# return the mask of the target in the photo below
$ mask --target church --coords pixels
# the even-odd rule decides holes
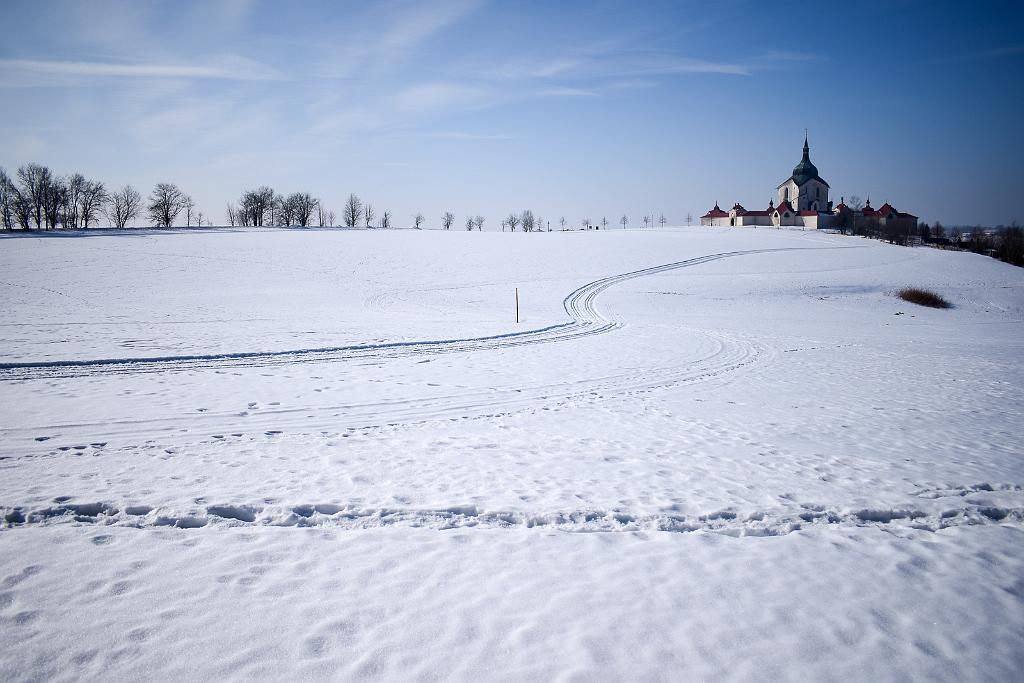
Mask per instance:
[[[701,218],[701,226],[748,226],[799,227],[803,229],[813,229],[839,227],[852,227],[867,220],[883,225],[892,220],[912,221],[916,228],[917,217],[907,213],[900,212],[887,203],[878,210],[871,208],[869,199],[864,208],[851,209],[842,201],[835,208],[829,198],[830,185],[819,175],[817,167],[810,161],[808,140],[805,134],[802,159],[793,170],[792,175],[777,187],[778,205],[773,198],[765,210],[748,210],[736,202],[729,211],[722,210],[717,204]]]

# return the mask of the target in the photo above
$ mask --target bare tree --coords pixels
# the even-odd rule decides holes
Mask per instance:
[[[690,226],[692,222],[692,213],[688,212],[686,216],[686,220],[687,226]]]
[[[282,197],[278,199],[279,207],[277,213],[278,225],[285,227],[291,226],[296,222],[295,209],[295,203],[294,199],[297,192],[287,197]]]
[[[42,206],[45,222],[48,229],[54,229],[62,217],[67,201],[67,185],[63,179],[51,177],[49,181],[45,186],[42,198],[43,203]]]
[[[13,199],[13,208],[16,220],[21,227],[26,230],[30,230],[34,211],[32,203],[29,197],[25,194],[19,188],[15,187],[15,193]]]
[[[52,172],[46,167],[34,163],[30,163],[18,168],[17,174],[21,201],[27,204],[31,215],[35,222],[35,227],[39,230],[43,225],[43,214],[44,196],[52,179]]]
[[[646,228],[649,227],[650,221],[650,217],[645,215],[643,218],[644,227]]]
[[[226,213],[230,226],[235,227],[238,220],[238,211],[232,204],[228,203],[226,206]]]
[[[582,225],[585,230],[590,230],[591,228],[591,222],[589,218],[584,218],[582,222]]]
[[[185,195],[177,186],[171,183],[158,183],[150,196],[146,214],[156,227],[171,227],[177,217],[184,208]]]
[[[266,185],[243,193],[239,204],[240,214],[239,218],[242,225],[251,225],[255,227],[263,226],[267,215],[272,209],[275,196],[274,190]]]
[[[865,205],[864,200],[860,197],[856,195],[851,195],[848,205],[851,209],[855,211],[859,211],[863,209]]]
[[[475,226],[475,219],[471,216],[467,216],[465,224],[465,229],[468,231],[472,231]]]
[[[559,220],[560,226],[562,231],[565,231],[565,227],[567,222],[565,217],[563,215]]]
[[[527,209],[523,211],[520,217],[523,232],[530,232],[534,230],[536,221],[532,210]]]
[[[78,205],[77,214],[81,221],[81,227],[88,229],[91,222],[98,218],[109,198],[104,184],[100,181],[92,181],[86,180],[82,185],[78,194]]]
[[[326,213],[326,217],[328,226],[334,226],[336,221],[336,216],[334,210],[328,210]]]
[[[425,220],[424,216],[420,213],[417,213],[414,217],[414,229],[420,229]]]
[[[662,228],[664,228],[666,223],[666,219],[663,213],[659,217],[658,221],[660,224]]]
[[[289,220],[288,225],[295,223],[302,227],[306,227],[310,224],[314,211],[318,211],[318,217],[321,228],[323,227],[325,216],[319,205],[319,201],[309,193],[295,192],[288,196],[282,204],[282,216],[287,215]]]
[[[608,221],[606,217],[607,216],[603,216],[601,220],[601,224],[602,228],[607,229]]]
[[[201,211],[197,212],[197,225],[200,227],[204,226],[203,225],[203,214]]]
[[[194,199],[189,195],[185,195],[182,201],[183,207],[186,214],[186,227],[191,226],[192,213],[195,207]]]
[[[285,208],[286,198],[280,194],[274,194],[271,200],[269,209],[270,213],[270,225],[274,226],[278,225],[287,226],[291,223],[282,215]]]
[[[381,227],[387,229],[392,227],[392,211],[384,211],[382,215],[381,222]]]
[[[375,212],[372,206],[368,203],[364,206],[363,216],[364,220],[364,224],[366,228],[370,228],[372,222],[375,217]]]
[[[475,221],[478,231],[482,231],[485,221],[485,217],[481,215],[475,216]]]
[[[515,232],[516,227],[520,221],[520,217],[514,213],[510,213],[508,217],[504,220],[509,226],[512,232]]]
[[[442,224],[444,230],[450,230],[455,218],[451,212],[445,212],[442,217]]]
[[[75,173],[68,177],[65,184],[66,190],[66,204],[63,214],[64,228],[77,229],[79,225],[79,205],[81,196],[84,186],[87,181],[83,175],[79,173]]]
[[[620,221],[619,221],[622,225],[624,230],[626,227],[629,221],[628,222],[628,217],[624,214],[620,219]]]
[[[4,168],[0,167],[0,222],[5,230],[13,230],[15,222],[15,217],[16,189],[13,182],[6,172]]]
[[[345,227],[357,227],[361,215],[362,207],[362,203],[356,194],[351,193],[344,207],[342,216]]]
[[[544,231],[545,227],[545,223],[542,217],[538,216],[535,220],[536,231]]]

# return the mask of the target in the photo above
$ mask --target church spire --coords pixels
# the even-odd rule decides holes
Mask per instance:
[[[808,133],[805,127],[805,140],[803,148],[803,159],[809,162],[809,154]]]

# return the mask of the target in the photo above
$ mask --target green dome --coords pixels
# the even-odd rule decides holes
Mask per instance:
[[[814,164],[809,160],[809,146],[806,136],[803,151],[803,155],[801,160],[795,167],[792,175],[792,179],[799,187],[811,180],[817,180],[827,186],[829,185],[819,176],[818,170]]]

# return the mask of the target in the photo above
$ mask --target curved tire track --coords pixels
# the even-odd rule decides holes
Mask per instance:
[[[0,363],[0,380],[11,381],[64,377],[160,372],[214,368],[264,366],[295,363],[337,361],[360,359],[380,359],[506,348],[517,346],[568,341],[609,332],[622,325],[607,318],[594,306],[599,295],[612,286],[634,279],[698,265],[730,257],[776,252],[844,248],[850,247],[791,247],[725,252],[708,255],[610,276],[583,285],[565,297],[563,305],[570,322],[524,331],[498,335],[455,339],[365,344],[292,350],[183,355],[156,357],[14,362]]]

